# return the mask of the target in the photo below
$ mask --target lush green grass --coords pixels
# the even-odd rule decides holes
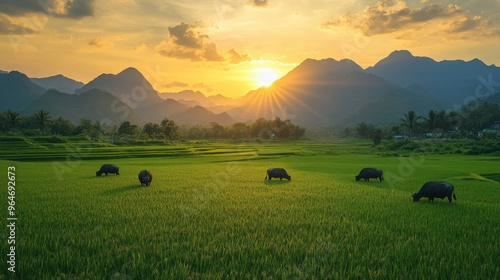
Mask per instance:
[[[500,254],[500,208],[499,157],[489,156],[442,155],[401,157],[381,157],[370,151],[369,144],[323,143],[254,143],[248,144],[208,143],[187,143],[170,146],[118,147],[107,145],[80,148],[73,143],[56,143],[60,149],[48,148],[49,160],[44,160],[43,148],[34,146],[30,161],[0,161],[0,167],[5,171],[10,164],[16,166],[18,227],[17,232],[17,278],[40,279],[68,278],[87,279],[222,279],[329,279],[498,279]],[[450,204],[445,200],[411,202],[411,195],[428,180],[445,180],[455,185],[457,200]],[[355,182],[354,177],[361,168],[370,166],[384,169],[385,181]],[[263,181],[268,167],[285,167],[292,177],[291,181]],[[114,163],[120,166],[120,175],[95,177],[95,173],[103,163]],[[140,187],[137,174],[144,167],[152,171],[154,177],[151,187]],[[1,251],[5,258],[8,251],[6,242],[2,242]],[[0,181],[5,187],[7,179],[5,175]],[[8,236],[7,228],[3,227],[3,237]],[[5,277],[13,276],[10,272],[3,270]],[[74,156],[67,157],[72,148]],[[2,196],[6,206],[5,189]]]

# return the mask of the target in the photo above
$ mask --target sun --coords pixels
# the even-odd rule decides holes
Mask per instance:
[[[258,86],[260,87],[264,86],[266,87],[270,86],[273,82],[277,80],[279,77],[278,73],[274,69],[270,68],[259,68],[254,70],[255,74],[255,78]]]

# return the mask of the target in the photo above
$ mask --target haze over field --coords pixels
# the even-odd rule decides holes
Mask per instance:
[[[459,59],[470,61],[477,58],[488,65],[500,63],[498,56],[500,0],[418,1],[291,1],[263,0],[142,1],[130,0],[96,1],[78,0],[19,1],[8,0],[0,2],[0,51],[2,55],[0,69],[7,71],[17,70],[32,78],[41,78],[61,74],[86,84],[102,73],[118,73],[130,67],[138,69],[159,92],[176,92],[184,90],[200,91],[207,95],[221,94],[233,98],[240,97],[283,76],[309,58],[318,60],[326,58],[351,59],[365,69],[372,66],[395,50],[409,50],[413,55],[430,57],[438,61]]]

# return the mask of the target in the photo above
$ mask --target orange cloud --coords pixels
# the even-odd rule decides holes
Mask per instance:
[[[94,37],[88,42],[88,46],[89,45],[93,47],[100,48],[110,48],[114,45],[113,44],[102,38],[98,37]]]
[[[254,7],[259,7],[259,8],[263,7],[267,7],[269,5],[269,1],[267,0],[247,0],[247,4]]]
[[[202,34],[197,30],[202,27],[195,25],[191,25],[183,22],[176,26],[169,27],[170,40],[167,42],[162,42],[157,48],[160,54],[169,57],[181,59],[188,59],[192,61],[223,61],[224,59],[222,55],[217,51],[216,44],[204,42],[210,38],[206,35]]]
[[[367,36],[371,36],[410,30],[416,31],[425,30],[431,30],[453,36],[457,33],[472,32],[476,35],[490,36],[499,34],[498,28],[493,25],[493,23],[479,16],[472,16],[469,12],[464,10],[459,6],[452,4],[444,6],[434,4],[425,6],[421,8],[409,8],[404,0],[399,0],[395,1],[389,0],[381,0],[376,5],[365,7],[364,12],[346,15],[337,19],[325,22],[321,27],[327,29],[333,29],[341,27],[347,27],[359,30]]]
[[[233,64],[238,64],[250,60],[250,57],[246,54],[240,54],[234,49],[230,49],[230,50],[226,52],[228,57],[229,62]]]
[[[217,48],[216,44],[209,41],[209,36],[200,32],[202,26],[196,25],[191,25],[183,22],[178,25],[168,28],[169,30],[170,37],[168,41],[163,41],[155,47],[159,53],[164,56],[180,59],[188,59],[192,61],[217,61],[221,62],[226,61],[232,63],[238,63],[249,60],[248,55],[241,55],[232,49],[224,53],[220,53]]]

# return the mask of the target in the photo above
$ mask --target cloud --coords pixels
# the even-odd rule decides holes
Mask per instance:
[[[43,25],[40,24],[36,25],[31,23],[31,22],[21,18],[14,17],[10,17],[6,15],[0,14],[0,34],[11,35],[28,35],[38,33],[43,29]]]
[[[75,19],[79,19],[85,17],[94,15],[94,0],[7,0],[0,0],[0,34],[23,35],[40,33],[47,23],[49,17],[55,17]]]
[[[234,64],[238,64],[250,60],[250,57],[246,54],[241,55],[234,49],[230,49],[227,53],[228,59],[230,63]]]
[[[178,25],[173,27],[168,28],[172,42],[177,45],[189,48],[202,48],[204,39],[208,39],[208,36],[199,33],[195,30],[199,27],[198,26],[190,25],[183,22]]]
[[[173,81],[173,82],[166,84],[163,85],[164,88],[171,88],[178,87],[182,87],[184,88],[189,86],[189,84],[187,83],[182,82],[178,81]]]
[[[113,47],[113,44],[102,38],[98,37],[94,37],[88,42],[88,46],[89,45],[93,47],[100,48],[109,48]]]
[[[198,25],[191,25],[183,22],[178,25],[168,28],[170,36],[169,40],[162,41],[159,45],[156,46],[156,50],[163,56],[181,59],[187,59],[193,61],[214,61],[219,62],[228,61],[231,63],[238,63],[245,60],[248,60],[248,56],[239,54],[233,49],[225,53],[221,53],[219,52],[215,43],[209,41],[209,36],[200,32],[203,27]]]
[[[184,88],[201,89],[205,91],[206,92],[210,92],[214,91],[214,89],[208,85],[204,83],[197,83],[191,84],[179,81],[173,81],[173,82],[166,84],[163,85],[164,88]]]
[[[208,85],[204,83],[196,83],[192,85],[192,88],[195,88],[204,90],[206,92],[213,92],[214,90],[213,88]]]
[[[187,24],[183,22],[176,26],[168,28],[170,36],[170,41],[163,41],[157,48],[160,54],[169,57],[181,59],[188,59],[192,61],[223,61],[224,57],[218,52],[215,43],[204,42],[210,38],[206,35],[200,33],[198,30],[202,28],[201,26]]]
[[[359,30],[367,36],[371,36],[410,30],[416,31],[423,30],[431,30],[448,34],[461,33],[470,31],[489,36],[496,34],[498,35],[498,29],[489,21],[479,16],[472,16],[469,12],[464,10],[459,6],[452,4],[444,6],[434,4],[425,6],[420,8],[409,8],[404,0],[381,0],[376,5],[366,7],[363,12],[347,15],[324,23],[321,28],[331,29],[347,27]],[[426,0],[421,2],[425,4]]]
[[[78,19],[80,18],[94,15],[94,6],[95,0],[39,0],[41,1],[33,0],[2,0],[0,3],[0,13],[12,16],[24,16],[31,13],[44,13],[51,16]]]
[[[269,1],[267,0],[247,0],[247,4],[250,6],[262,8],[263,7],[267,7],[269,5]]]

